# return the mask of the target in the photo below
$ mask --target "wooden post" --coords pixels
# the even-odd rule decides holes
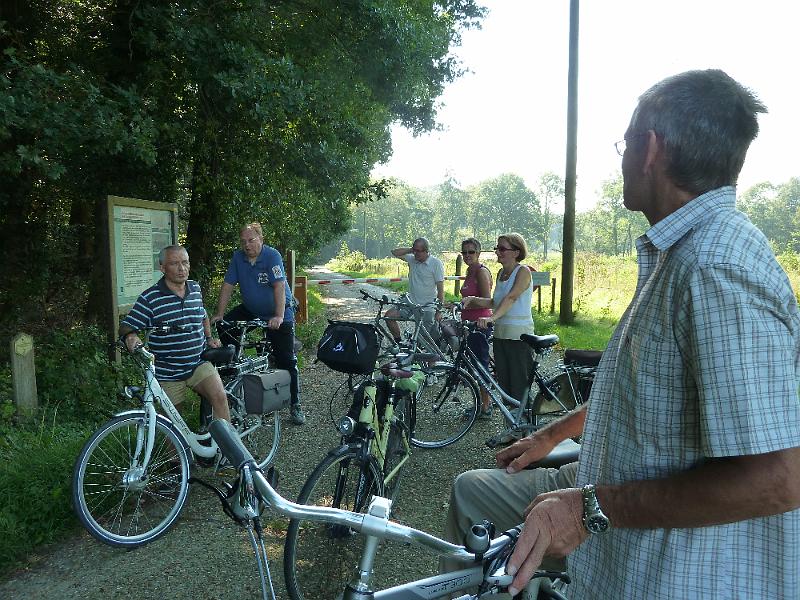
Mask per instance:
[[[296,312],[295,319],[296,323],[305,323],[308,317],[307,308],[307,276],[297,276],[294,278],[295,288],[294,296],[298,303],[297,314]]]
[[[459,254],[456,259],[455,276],[461,276],[461,271],[463,263],[463,258],[461,254]],[[455,280],[454,285],[454,295],[459,296],[461,285],[461,280]]]
[[[287,282],[289,282],[290,288],[292,295],[295,295],[295,250],[287,250],[286,263],[285,265]]]
[[[35,412],[38,407],[38,401],[36,384],[33,339],[29,334],[19,333],[11,341],[11,363],[13,390],[13,396],[16,407],[17,413],[23,419],[30,418]]]
[[[538,313],[542,313],[542,290],[541,286],[537,286],[537,309]]]
[[[556,278],[552,278],[551,293],[551,306],[550,313],[553,314],[554,312],[555,301],[556,289]]]

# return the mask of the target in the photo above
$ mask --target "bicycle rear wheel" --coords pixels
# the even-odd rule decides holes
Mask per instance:
[[[479,393],[477,384],[467,372],[448,363],[442,366],[427,367],[423,369],[426,375],[413,403],[412,440],[413,445],[424,448],[442,448],[460,440],[469,430],[475,421],[479,404]]]
[[[73,474],[72,493],[74,509],[83,526],[97,539],[109,545],[132,548],[151,542],[167,532],[177,519],[186,503],[189,490],[189,457],[181,437],[170,424],[158,419],[155,425],[155,438],[150,461],[144,470],[139,466],[145,452],[136,453],[137,436],[146,437],[146,422],[144,412],[115,417],[100,427],[87,442],[77,458]]]
[[[345,586],[353,577],[361,555],[364,537],[343,526],[292,519],[289,524],[284,551],[284,574],[289,597],[293,600],[328,600],[339,597]],[[355,445],[341,447],[329,453],[315,469],[303,487],[297,501],[302,504],[333,507],[359,512],[365,512],[373,495],[383,495],[383,481],[380,469],[372,455],[365,460],[361,459],[361,449]]]

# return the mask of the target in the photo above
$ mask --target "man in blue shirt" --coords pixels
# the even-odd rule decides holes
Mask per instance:
[[[144,328],[160,325],[173,325],[175,330],[167,332],[152,332],[147,343],[155,356],[156,377],[174,405],[178,405],[185,397],[185,391],[187,387],[195,391],[209,401],[216,417],[230,420],[226,393],[216,368],[210,363],[201,360],[200,355],[206,346],[217,347],[220,341],[212,339],[208,317],[204,307],[200,287],[196,282],[188,279],[190,265],[188,255],[184,247],[175,245],[162,249],[159,255],[160,269],[164,275],[159,281],[141,294],[119,328],[121,338],[132,353],[142,342],[136,332]]]
[[[290,413],[293,424],[302,425],[305,421],[300,402],[299,374],[294,347],[294,317],[293,300],[281,256],[277,250],[264,244],[261,223],[254,222],[246,225],[240,231],[241,250],[235,252],[224,278],[217,310],[211,321],[215,322],[223,318],[226,322],[250,320],[258,317],[268,322],[267,335],[273,347],[273,354],[277,368],[289,370],[291,378],[291,406]],[[222,324],[218,329],[222,343],[238,346],[240,329]],[[226,314],[224,314],[234,288],[238,283],[243,302]]]

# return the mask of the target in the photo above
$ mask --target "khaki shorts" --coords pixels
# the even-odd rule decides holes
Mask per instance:
[[[194,371],[189,379],[180,381],[159,381],[162,388],[166,393],[174,405],[178,405],[185,400],[187,387],[194,390],[199,383],[218,372],[210,362],[202,362]]]

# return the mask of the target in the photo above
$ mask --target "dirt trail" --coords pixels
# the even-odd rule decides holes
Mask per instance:
[[[205,489],[193,485],[188,504],[174,529],[157,541],[132,552],[104,546],[82,530],[66,542],[45,549],[31,557],[26,567],[0,582],[0,599],[29,599],[90,600],[154,598],[240,600],[261,597],[259,583],[251,548],[244,533],[223,514],[216,499]],[[395,505],[395,517],[408,524],[436,534],[441,534],[453,477],[466,469],[494,465],[494,453],[483,445],[483,441],[500,429],[500,419],[497,415],[493,421],[479,421],[465,438],[448,448],[429,451],[415,450],[405,470]],[[331,420],[330,394],[341,385],[346,377],[308,359],[301,375],[303,402],[308,420],[305,426],[293,428],[285,417],[277,466],[281,474],[279,489],[284,496],[294,500],[310,471],[339,440]],[[376,307],[361,300],[358,291],[362,287],[379,296],[387,290],[368,284],[326,285],[323,291],[329,318],[367,321],[374,317]],[[436,558],[423,549],[407,546],[391,550],[406,580],[435,572]],[[287,521],[275,517],[267,545],[277,599],[287,598],[282,575],[282,536]],[[336,276],[325,269],[315,268],[310,277],[331,278]],[[219,481],[211,472],[200,472],[203,478],[213,483]]]

